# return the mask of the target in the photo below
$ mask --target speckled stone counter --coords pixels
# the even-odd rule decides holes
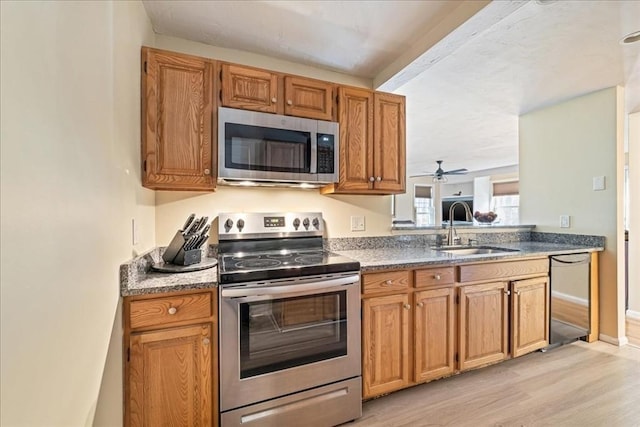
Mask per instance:
[[[324,245],[329,250],[359,261],[363,272],[387,269],[418,268],[423,266],[453,264],[504,259],[510,259],[572,253],[602,251],[605,245],[604,237],[598,236],[532,232],[515,229],[511,232],[504,231],[488,233],[477,232],[467,236],[476,240],[476,245],[496,246],[511,249],[517,249],[517,252],[467,255],[456,255],[431,249],[435,242],[435,235],[406,235],[354,238],[342,238],[326,239]],[[122,296],[128,296],[217,287],[218,269],[214,267],[204,270],[185,273],[163,273],[152,271],[151,266],[160,260],[164,248],[155,248],[120,266],[120,283]],[[209,246],[205,255],[210,258],[217,257],[217,247]]]
[[[511,259],[574,253],[600,251],[604,248],[600,246],[593,246],[527,241],[529,242],[521,242],[501,243],[499,247],[518,250],[513,252],[508,252],[488,254],[458,255],[447,253],[426,247],[419,248],[415,247],[374,249],[363,249],[336,251],[340,254],[358,260],[361,264],[361,272],[389,269],[416,268],[426,266],[466,263],[504,259]]]
[[[120,288],[121,296],[128,296],[186,290],[216,287],[218,272],[217,267],[213,267],[203,270],[180,273],[162,273],[151,270],[153,263],[160,261],[163,248],[155,248],[143,254],[120,266]],[[209,249],[208,257],[215,258],[215,254]]]

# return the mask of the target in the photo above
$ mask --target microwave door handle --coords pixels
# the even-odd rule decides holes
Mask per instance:
[[[311,136],[310,159],[310,173],[313,174],[317,173],[317,146],[318,132],[313,131],[310,136]]]

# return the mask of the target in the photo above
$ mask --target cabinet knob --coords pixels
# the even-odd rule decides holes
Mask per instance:
[[[432,277],[436,280],[441,280],[441,274],[439,273],[437,273]]]
[[[294,104],[293,103],[292,100],[287,100],[287,104],[290,105]]]
[[[372,175],[369,179],[370,182],[374,182],[375,180],[375,179]]]
[[[277,99],[278,98],[274,97],[271,99],[272,103],[276,103],[277,101]]]
[[[504,292],[506,295],[510,295],[512,293],[508,290],[504,290]]]
[[[515,292],[518,296],[521,295],[521,291],[519,290],[518,290]]]
[[[203,345],[208,346],[210,342],[210,339],[207,337],[205,337],[202,342],[203,342]]]
[[[417,302],[417,306],[422,308],[424,305],[424,303],[423,302],[419,302],[418,304]]]
[[[206,168],[208,169],[204,169],[204,174],[206,175],[210,175],[210,169]]]
[[[168,309],[168,313],[171,315],[173,315],[177,313],[177,308],[173,307],[171,307]]]
[[[404,304],[403,306],[406,310],[410,310],[411,306],[408,304]]]
[[[379,177],[376,177],[376,181],[379,182],[382,180],[381,176],[377,176]]]
[[[386,286],[391,286],[393,282],[391,279],[386,280],[384,283]]]

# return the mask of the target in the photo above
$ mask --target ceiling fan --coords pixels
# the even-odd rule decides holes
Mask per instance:
[[[437,160],[438,168],[434,173],[425,173],[413,175],[409,177],[433,176],[433,182],[441,182],[439,183],[447,182],[447,178],[446,175],[462,175],[467,173],[469,171],[465,168],[457,169],[448,171],[442,170],[442,160]]]

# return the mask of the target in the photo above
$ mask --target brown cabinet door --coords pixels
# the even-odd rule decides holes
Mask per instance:
[[[221,68],[222,82],[221,102],[223,106],[227,107],[251,110],[272,113],[276,113],[278,109],[278,74],[263,70],[231,64],[222,64]]]
[[[375,179],[374,188],[392,193],[405,193],[405,165],[406,161],[405,148],[405,97],[397,95],[376,92],[374,96],[374,173]]]
[[[193,326],[132,334],[130,341],[129,383],[129,417],[128,421],[130,426],[208,426],[217,425],[217,421],[214,417],[213,403],[212,354],[216,340],[210,323]]]
[[[548,277],[540,277],[531,279],[512,282],[511,311],[512,320],[511,325],[511,332],[512,354],[514,358],[547,346],[549,342],[549,282]]]
[[[285,76],[285,100],[284,111],[286,115],[296,116],[329,121],[333,121],[333,107],[334,91],[335,85],[326,82],[292,76]]]
[[[373,92],[365,89],[359,89],[344,87],[339,87],[338,111],[340,130],[340,160],[338,192],[346,191],[363,192],[373,187],[373,159],[374,155],[373,148]]]
[[[166,190],[215,190],[217,167],[215,152],[215,145],[212,141],[213,105],[213,61],[202,58],[143,48],[142,101],[142,182],[145,187]]]
[[[414,336],[415,334],[414,347],[415,355],[414,382],[421,382],[449,375],[454,372],[454,335],[455,329],[454,320],[455,300],[455,291],[454,287],[444,288],[415,292]]]
[[[408,293],[363,299],[363,396],[367,398],[386,393],[406,387],[409,383],[409,319],[410,309]]]
[[[492,283],[464,286],[459,288],[460,297],[459,312],[459,369],[464,370],[507,359],[508,351],[508,282],[494,282]]]

